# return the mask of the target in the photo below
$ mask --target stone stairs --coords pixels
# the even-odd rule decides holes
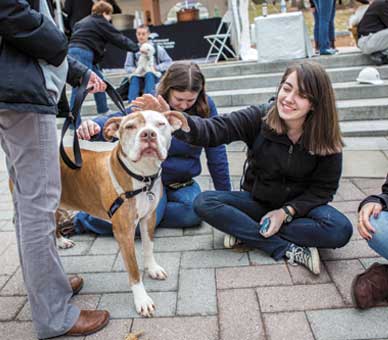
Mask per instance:
[[[343,135],[347,137],[388,136],[388,66],[377,67],[382,79],[386,79],[382,85],[358,84],[356,78],[363,67],[370,65],[370,61],[368,57],[357,52],[352,52],[329,56],[315,57],[311,60],[320,63],[325,67],[332,81],[335,90]],[[251,105],[265,102],[274,95],[284,70],[291,61],[278,61],[269,63],[243,62],[233,62],[214,64],[203,64],[201,67],[206,77],[206,86],[208,94],[213,98],[220,113],[227,113]],[[95,102],[90,94],[85,101],[82,110],[82,117],[92,117],[96,115]],[[105,74],[106,78],[117,87],[124,75],[124,71],[119,70]],[[109,100],[110,109],[116,111],[114,104]]]

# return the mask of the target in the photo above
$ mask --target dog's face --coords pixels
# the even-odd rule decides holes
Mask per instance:
[[[149,57],[152,57],[154,55],[155,51],[154,47],[152,45],[148,43],[143,43],[140,48],[140,52],[144,54]]]
[[[105,139],[110,140],[115,136],[120,140],[121,148],[129,160],[136,163],[145,159],[153,159],[161,162],[167,158],[168,151],[171,142],[172,134],[175,130],[180,129],[187,132],[190,131],[187,121],[183,114],[176,111],[172,111],[161,113],[155,111],[147,110],[133,113],[124,117],[115,117],[108,120],[104,127],[104,135]]]

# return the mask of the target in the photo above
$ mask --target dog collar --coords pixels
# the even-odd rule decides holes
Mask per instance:
[[[119,163],[126,172],[132,177],[141,182],[146,183],[144,187],[136,190],[124,192],[118,197],[116,199],[112,204],[107,213],[111,219],[116,211],[120,208],[124,201],[133,197],[143,192],[146,192],[149,199],[151,202],[155,196],[151,191],[156,180],[160,175],[160,170],[155,174],[151,176],[142,176],[134,173],[127,168],[120,158],[118,153],[117,156]]]
[[[153,184],[160,174],[160,169],[156,174],[149,176],[142,176],[134,173],[129,169],[128,168],[121,159],[119,155],[119,153],[117,153],[117,158],[121,166],[127,173],[129,175],[137,180],[141,182],[148,183],[151,185],[150,189],[152,188]]]

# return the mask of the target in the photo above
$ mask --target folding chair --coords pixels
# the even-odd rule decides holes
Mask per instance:
[[[233,58],[237,58],[237,56],[233,49],[227,45],[227,40],[231,37],[232,21],[232,14],[229,9],[224,15],[221,20],[220,24],[215,34],[203,36],[209,42],[210,46],[206,59],[206,62],[208,62],[210,57],[216,57],[214,61],[216,64],[221,56],[226,60]],[[225,53],[228,52],[228,55]]]

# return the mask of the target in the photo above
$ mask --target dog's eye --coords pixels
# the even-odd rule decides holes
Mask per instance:
[[[125,130],[126,129],[132,130],[136,128],[136,125],[134,124],[129,124],[125,126]]]
[[[163,127],[166,126],[166,123],[162,122],[161,122],[157,123],[158,128],[159,127]]]

